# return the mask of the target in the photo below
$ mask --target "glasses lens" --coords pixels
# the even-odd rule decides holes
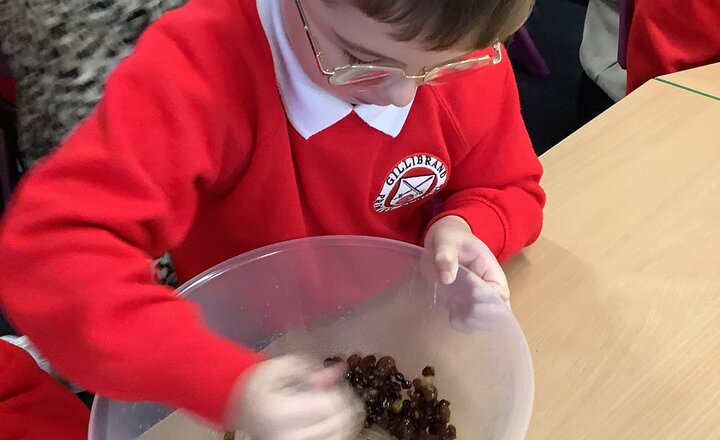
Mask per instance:
[[[354,67],[347,67],[336,71],[330,79],[330,83],[334,85],[361,85],[365,87],[374,87],[382,85],[391,79],[396,73],[390,70],[370,68]]]
[[[486,59],[459,62],[452,65],[440,67],[428,73],[425,81],[440,82],[449,79],[455,79],[460,74],[473,72],[475,70],[479,68],[484,67],[492,63],[491,57]]]

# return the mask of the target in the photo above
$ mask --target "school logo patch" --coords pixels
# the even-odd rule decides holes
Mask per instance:
[[[444,163],[438,158],[429,154],[415,154],[404,159],[392,169],[386,179],[382,188],[373,205],[375,212],[385,212],[396,209],[427,197],[437,192],[444,186],[447,176],[447,169]]]

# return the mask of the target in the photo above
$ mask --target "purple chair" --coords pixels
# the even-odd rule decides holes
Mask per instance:
[[[8,150],[5,140],[4,130],[0,129],[0,191],[1,189],[0,200],[3,207],[7,204],[18,177],[17,163],[12,152]]]
[[[0,99],[0,201],[2,201],[2,206],[5,206],[16,183],[19,177],[18,164],[18,151],[14,141],[15,137],[15,119],[16,113],[14,108]],[[9,71],[7,60],[4,55],[0,54],[0,75],[5,76],[9,76]]]
[[[623,69],[627,69],[627,51],[629,31],[631,26],[634,8],[634,0],[619,0],[619,27],[618,50],[618,63]]]
[[[523,26],[517,31],[512,40],[511,45],[513,53],[527,71],[533,75],[540,76],[546,76],[550,74],[550,70],[531,37],[525,26]]]

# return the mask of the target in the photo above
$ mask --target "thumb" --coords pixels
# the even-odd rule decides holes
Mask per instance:
[[[459,255],[459,246],[451,242],[439,244],[434,251],[434,259],[440,281],[443,284],[450,284],[454,282],[456,278],[459,266],[458,253]]]
[[[341,381],[347,370],[345,362],[340,362],[311,374],[309,378],[309,382],[314,389],[324,389],[332,387]]]

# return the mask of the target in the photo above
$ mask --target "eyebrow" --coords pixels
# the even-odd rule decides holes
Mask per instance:
[[[378,53],[359,45],[355,43],[350,42],[346,40],[335,31],[335,35],[339,42],[347,48],[352,50],[374,58],[378,60],[387,61],[393,62],[403,66],[407,66],[400,61],[395,59]]]

